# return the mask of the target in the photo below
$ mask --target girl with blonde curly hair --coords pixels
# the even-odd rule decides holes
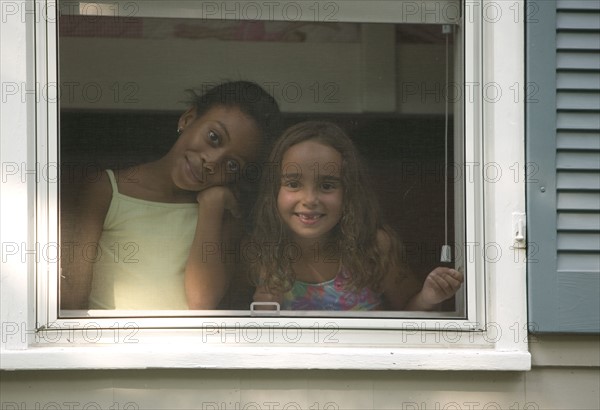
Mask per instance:
[[[254,228],[251,243],[260,250],[251,266],[256,286],[254,302],[278,302],[282,309],[303,310],[433,310],[438,304],[454,295],[463,282],[463,275],[454,269],[438,267],[429,274],[421,287],[401,259],[401,245],[394,232],[383,223],[375,196],[366,171],[350,138],[336,124],[320,121],[307,121],[295,125],[285,131],[273,148],[269,160],[274,170],[263,178],[254,217]]]

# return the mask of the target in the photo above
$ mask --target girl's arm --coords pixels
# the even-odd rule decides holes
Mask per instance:
[[[460,287],[464,280],[463,274],[453,269],[444,267],[437,267],[428,275],[422,287],[408,268],[407,264],[400,262],[398,266],[392,266],[386,274],[383,281],[384,295],[389,309],[396,310],[427,311],[435,309],[439,303],[453,296]],[[378,245],[383,254],[393,251],[391,239],[385,232],[380,230],[378,234]]]
[[[437,267],[428,275],[420,292],[410,299],[405,310],[432,310],[440,303],[454,296],[464,281],[464,277],[462,273],[454,269],[443,267]]]
[[[103,229],[104,222],[112,197],[112,188],[107,174],[103,172],[102,177],[93,182],[89,182],[84,186],[77,204],[72,207],[72,218],[71,228],[64,229],[61,241],[61,256],[60,305],[62,309],[87,309],[89,294],[91,289],[92,275],[93,255],[88,254],[89,249],[97,249],[99,240]],[[69,216],[63,214],[63,219]]]
[[[230,189],[220,186],[209,188],[198,193],[197,197],[198,207],[198,219],[195,233],[185,270],[185,290],[189,309],[215,309],[225,294],[227,290],[232,274],[232,269],[236,262],[238,250],[235,245],[239,239],[239,229],[236,229],[237,222],[231,216],[240,217],[236,199]]]
[[[396,264],[391,266],[385,274],[382,283],[384,296],[386,304],[386,308],[392,310],[404,310],[408,302],[414,295],[418,293],[421,287],[418,281],[406,263],[402,260],[402,256],[398,255]],[[379,230],[377,234],[377,242],[381,255],[388,255],[392,252],[401,253],[398,245],[393,247],[393,239],[383,230]]]

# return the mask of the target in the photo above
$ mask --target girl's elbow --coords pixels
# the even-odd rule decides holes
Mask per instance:
[[[188,308],[191,310],[213,310],[217,308],[221,300],[221,294],[217,295],[216,292],[187,292],[186,296]]]
[[[217,308],[218,302],[216,302],[207,298],[189,298],[188,296],[187,302],[189,310],[213,310]]]

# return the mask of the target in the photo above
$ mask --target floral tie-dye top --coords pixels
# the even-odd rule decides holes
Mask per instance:
[[[331,311],[358,310],[379,310],[382,304],[382,294],[367,288],[356,290],[346,289],[346,285],[350,278],[350,274],[346,268],[342,266],[335,278],[325,282],[315,284],[299,281],[295,281],[292,289],[283,295],[283,302],[281,308],[285,310],[327,310]]]

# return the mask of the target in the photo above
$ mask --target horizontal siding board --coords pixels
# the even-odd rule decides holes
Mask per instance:
[[[590,92],[586,93],[567,91],[561,91],[557,93],[557,108],[560,110],[595,110],[600,111],[600,92]]]
[[[599,89],[600,83],[600,73],[592,72],[558,72],[556,83],[558,90],[586,90],[595,91]]]
[[[600,152],[589,151],[577,152],[572,151],[560,152],[560,150],[557,154],[556,166],[558,170],[572,169],[577,170],[589,170],[593,172],[600,167]]]
[[[568,211],[572,210],[591,211],[595,211],[600,212],[600,193],[595,193],[581,192],[577,193],[569,192],[558,192],[557,197],[557,206],[558,210],[563,210]]]
[[[600,190],[600,171],[592,172],[586,172],[572,171],[566,172],[562,171],[557,173],[557,189],[563,191],[567,190],[592,191],[596,191]]]
[[[577,251],[595,253],[600,259],[600,233],[590,232],[585,233],[581,232],[577,233],[569,233],[559,232],[557,239],[557,248],[559,252],[564,251]]]
[[[591,52],[569,51],[561,51],[557,53],[557,68],[560,70],[570,69],[575,70],[600,70],[600,52]]]
[[[600,30],[600,14],[596,12],[559,11],[557,14],[557,29],[578,30]]]
[[[558,231],[596,231],[600,232],[600,214],[592,213],[584,214],[586,213],[575,213],[566,212],[558,214],[557,225]]]
[[[600,254],[591,252],[586,253],[576,252],[569,252],[563,251],[558,254],[557,267],[558,271],[578,271],[587,272],[591,275],[598,272],[600,269]]]
[[[589,132],[589,130],[582,130],[580,131],[559,131],[557,134],[557,148],[562,149],[585,149],[596,150],[600,149],[600,132]]]
[[[579,50],[596,50],[600,49],[600,32],[564,32],[558,33],[557,40],[557,49],[560,50],[564,49]]]

